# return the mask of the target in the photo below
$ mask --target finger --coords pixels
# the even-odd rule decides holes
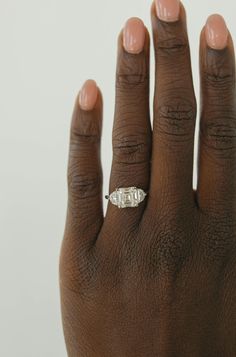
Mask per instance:
[[[101,228],[103,221],[102,192],[102,173],[100,157],[100,144],[102,124],[102,96],[94,81],[90,80],[85,82],[83,87],[76,102],[72,120],[69,157],[68,174],[68,211],[65,238],[71,237],[76,239],[80,245],[85,248],[91,246],[95,240]]]
[[[116,102],[114,123],[113,130],[113,159],[111,172],[109,193],[113,192],[116,188],[137,186],[147,192],[149,185],[150,157],[151,139],[151,131],[149,107],[149,35],[142,21],[136,18],[128,20],[123,31],[119,37],[118,46],[118,58],[116,80]],[[140,203],[138,207],[133,208],[119,209],[110,202],[109,203],[105,222],[110,226],[113,221],[115,227],[124,222],[127,229],[132,226],[135,226],[140,219],[145,206],[145,202]]]
[[[162,202],[169,202],[173,205],[181,203],[181,205],[192,204],[193,200],[192,178],[193,172],[193,160],[194,136],[196,109],[196,104],[193,86],[190,55],[187,31],[185,10],[178,0],[158,0],[153,4],[151,13],[154,39],[156,72],[155,85],[154,112],[153,135],[152,162],[152,169],[149,202],[151,206],[156,204],[163,209]],[[168,203],[163,206],[168,207]]]
[[[236,184],[236,102],[235,79],[235,60],[232,40],[223,18],[218,15],[212,15],[208,20],[201,34],[200,57],[201,87],[201,111],[200,134],[199,167],[198,192],[198,201],[201,208],[205,210],[227,212],[235,206]]]

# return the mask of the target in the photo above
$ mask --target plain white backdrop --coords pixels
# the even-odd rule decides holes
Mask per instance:
[[[63,235],[67,196],[66,177],[70,120],[75,98],[84,80],[88,78],[96,79],[104,95],[104,122],[102,151],[104,172],[104,193],[107,193],[112,152],[111,145],[111,135],[114,106],[114,88],[117,36],[127,18],[134,16],[141,17],[150,30],[150,0],[89,0],[0,0],[0,184],[0,355],[6,357],[66,357],[61,325],[58,280],[58,260],[61,241]],[[209,0],[201,1],[185,0],[184,3],[187,10],[193,69],[197,98],[199,91],[198,68],[198,55],[199,33],[208,15],[215,12],[223,13],[235,40],[236,38],[235,13],[236,5],[234,0]],[[153,72],[151,78],[151,93],[153,93]],[[153,71],[153,51],[151,61]]]

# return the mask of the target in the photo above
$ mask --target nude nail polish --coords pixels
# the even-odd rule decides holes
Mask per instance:
[[[123,44],[125,49],[128,53],[135,54],[141,53],[144,47],[145,39],[145,28],[144,24],[141,19],[137,18],[131,18],[126,22],[123,33]]]
[[[223,49],[227,46],[228,36],[228,29],[224,19],[221,15],[215,14],[209,17],[206,23],[205,29],[206,39],[208,46],[212,48],[217,50],[221,50]]]
[[[79,96],[79,102],[80,106],[83,110],[88,111],[93,109],[96,103],[98,94],[98,90],[96,82],[93,80],[87,80],[80,91]]]
[[[168,22],[174,22],[178,20],[179,19],[180,5],[180,1],[178,0],[155,0],[156,8],[157,15],[160,20]]]

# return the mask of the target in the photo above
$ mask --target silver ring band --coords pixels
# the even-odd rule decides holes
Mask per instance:
[[[111,203],[119,208],[138,207],[138,206],[145,198],[147,194],[147,193],[142,190],[142,189],[134,187],[129,187],[125,188],[118,188],[109,195],[106,195],[105,198],[109,200]]]

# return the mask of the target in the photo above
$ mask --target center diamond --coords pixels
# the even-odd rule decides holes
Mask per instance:
[[[137,207],[139,203],[143,201],[146,195],[146,194],[142,189],[138,189],[135,187],[129,187],[127,188],[119,188],[110,195],[110,199],[112,203],[120,208],[135,207]]]

